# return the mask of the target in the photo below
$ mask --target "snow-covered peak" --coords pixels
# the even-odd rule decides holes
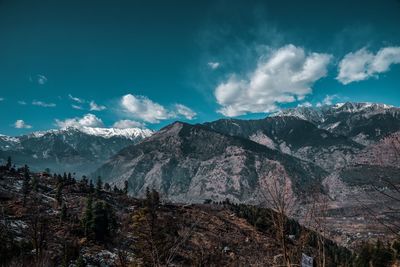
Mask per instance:
[[[385,104],[365,102],[364,103],[346,102],[344,103],[339,103],[332,105],[326,105],[319,107],[301,107],[286,109],[277,112],[271,115],[275,117],[278,116],[291,116],[310,121],[315,122],[324,122],[326,115],[332,115],[342,113],[356,113],[363,112],[366,116],[375,114],[384,113],[393,109],[400,110],[393,106]]]
[[[87,127],[83,126],[81,127],[68,127],[59,129],[55,129],[44,131],[39,131],[33,132],[25,136],[29,138],[40,138],[48,134],[72,135],[78,132],[93,136],[103,137],[104,138],[121,137],[133,140],[139,138],[145,138],[153,134],[153,131],[149,130],[150,129],[132,128],[121,129],[117,128],[99,128]]]
[[[15,137],[3,135],[4,134],[0,134],[0,139],[6,142],[11,142],[15,143],[19,142],[19,139]]]
[[[371,111],[378,112],[382,111],[383,112],[388,109],[394,108],[395,107],[390,105],[384,104],[367,102],[357,103],[349,102],[345,102],[347,103],[338,103],[330,107],[334,110],[342,112],[349,112],[353,113],[365,111]]]
[[[141,138],[145,138],[153,134],[153,131],[149,130],[150,129],[132,128],[127,128],[123,129],[115,128],[102,128],[85,127],[81,127],[76,129],[78,130],[89,135],[98,136],[105,138],[118,137],[124,137],[128,139],[135,139],[139,137]]]

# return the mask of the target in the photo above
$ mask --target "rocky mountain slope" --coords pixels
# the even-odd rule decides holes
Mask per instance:
[[[70,128],[33,133],[16,137],[0,136],[0,157],[4,162],[10,155],[16,164],[22,165],[27,164],[36,170],[43,170],[49,167],[53,172],[66,171],[84,174],[89,173],[99,166],[110,157],[123,148],[139,141],[153,134],[150,130],[134,128],[130,129],[120,129],[98,128],[83,127],[79,128]]]
[[[132,198],[118,190],[111,190],[100,187],[92,188],[85,181],[65,180],[29,172],[28,179],[24,171],[10,171],[0,166],[0,197],[1,203],[0,238],[0,266],[133,266],[153,266],[152,260],[157,260],[163,266],[267,266],[282,264],[282,251],[272,219],[273,211],[245,205],[219,204],[212,203],[208,204],[184,205],[154,202],[150,205],[150,197],[144,200]],[[318,262],[324,259],[329,266],[348,266],[354,257],[350,251],[301,226],[296,221],[286,221],[287,232],[286,241],[288,254],[292,263],[301,263],[301,252],[311,256]],[[155,220],[150,232],[147,227],[143,222],[144,218]],[[322,254],[319,240],[324,242],[324,258]],[[156,258],[148,258],[154,250],[158,253]]]
[[[112,158],[95,172],[94,176],[100,175],[108,182],[119,185],[128,180],[131,195],[143,195],[146,187],[154,188],[173,201],[182,202],[201,202],[205,199],[222,200],[228,198],[236,202],[257,203],[261,201],[263,188],[273,181],[278,180],[281,185],[288,188],[288,194],[295,196],[318,185],[327,173],[313,164],[290,156],[247,139],[222,134],[202,125],[193,125],[177,122],[160,130],[150,137],[135,145],[130,146],[124,149]]]
[[[400,130],[400,108],[384,104],[372,103],[358,103],[346,102],[328,106],[323,106],[319,108],[311,107],[301,107],[283,110],[273,115],[275,117],[280,117],[293,116],[313,123],[319,128],[328,130],[333,133],[345,136],[363,145],[369,145],[392,133],[396,132]]]
[[[354,154],[362,149],[363,145],[355,142],[345,136],[322,129],[313,123],[303,119],[298,116],[276,116],[258,120],[248,120],[226,119],[219,120],[204,124],[216,131],[233,136],[239,136],[253,141],[284,153],[312,162],[329,171],[339,168],[347,164]]]

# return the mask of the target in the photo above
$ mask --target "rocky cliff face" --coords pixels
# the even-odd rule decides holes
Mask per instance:
[[[202,125],[193,125],[177,122],[159,131],[152,136],[137,144],[126,148],[113,157],[93,175],[100,175],[112,183],[122,185],[125,180],[129,181],[130,194],[142,196],[147,187],[154,188],[167,198],[179,202],[199,202],[205,199],[222,200],[228,198],[236,202],[259,203],[263,198],[261,190],[271,182],[275,180],[289,189],[288,193],[294,197],[300,195],[308,189],[320,184],[321,180],[326,174],[322,169],[312,164],[274,150],[247,139],[222,134]]]
[[[311,162],[329,171],[345,166],[352,156],[363,148],[363,145],[359,144],[347,137],[336,133],[333,133],[325,129],[318,128],[318,126],[311,122],[298,117],[290,116],[276,116],[258,120],[220,120],[204,124],[219,132],[234,136],[240,136],[279,151]]]

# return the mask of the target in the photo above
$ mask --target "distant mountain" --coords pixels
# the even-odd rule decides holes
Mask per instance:
[[[178,201],[197,201],[204,198],[221,199],[225,197],[244,202],[257,200],[257,191],[264,179],[289,178],[294,194],[307,191],[305,185],[314,184],[328,173],[343,176],[343,181],[351,184],[352,175],[346,175],[358,166],[357,159],[375,161],[381,155],[379,142],[400,130],[399,108],[381,104],[359,103],[346,103],[316,108],[307,108],[301,107],[282,111],[264,119],[252,120],[223,119],[201,125],[191,125],[178,122],[161,130],[137,145],[129,146],[113,157],[95,173],[118,185],[122,186],[123,181],[129,180],[132,195],[142,195],[146,187],[155,187],[171,199]],[[396,173],[393,166],[382,166],[385,172],[391,174]],[[375,171],[370,174],[364,173],[366,181],[373,178]],[[374,144],[379,148],[374,148],[375,158],[369,156]],[[373,168],[382,168],[375,164]]]
[[[151,135],[152,131],[145,129],[134,128],[126,129],[100,128],[81,127],[79,128],[70,128],[37,132],[16,137],[0,136],[0,159],[4,160],[10,155],[16,164],[27,164],[35,170],[42,170],[49,167],[52,171],[66,171],[75,172],[80,174],[89,173],[106,161],[110,157],[126,146],[136,143]]]
[[[356,152],[363,148],[363,145],[355,142],[345,136],[328,131],[320,128],[312,122],[305,120],[299,116],[275,116],[257,120],[248,120],[226,119],[219,120],[204,124],[208,127],[216,131],[233,136],[239,136],[253,141],[279,151],[314,163],[329,171],[342,167],[346,164]]]
[[[318,108],[312,107],[299,107],[280,111],[273,115],[273,117],[296,117],[313,123],[318,127],[329,131],[333,133],[343,135],[363,145],[369,145],[379,140],[384,137],[400,130],[400,108],[384,104],[370,103],[358,103],[346,102],[328,106],[323,106]]]
[[[284,180],[292,195],[296,196],[316,185],[318,186],[327,172],[312,164],[274,150],[247,139],[222,134],[202,125],[192,125],[180,122],[176,122],[160,130],[150,137],[135,145],[129,146],[121,151],[95,172],[94,176],[100,175],[109,182],[122,186],[126,179],[129,183],[130,193],[134,195],[143,195],[147,187],[156,189],[164,196],[172,200],[180,202],[200,202],[208,198],[216,200],[223,200],[228,198],[237,202],[259,202],[263,199],[260,190],[265,184],[277,179]]]

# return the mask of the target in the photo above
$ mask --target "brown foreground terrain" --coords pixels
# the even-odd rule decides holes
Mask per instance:
[[[3,166],[0,171],[0,234],[1,238],[0,251],[0,266],[206,266],[277,266],[283,264],[300,264],[302,253],[313,257],[315,266],[365,266],[357,254],[330,241],[299,225],[296,221],[285,219],[284,239],[280,239],[274,212],[252,206],[231,204],[227,201],[220,203],[212,203],[191,205],[163,203],[156,191],[148,191],[146,199],[141,200],[126,196],[126,189],[111,188],[106,184],[99,182],[95,185],[85,179],[77,182],[71,175],[49,175],[45,173],[31,173],[25,169],[9,170]],[[365,259],[370,262],[382,262],[383,266],[390,266],[396,256],[396,251],[380,244],[368,248],[377,258]]]

